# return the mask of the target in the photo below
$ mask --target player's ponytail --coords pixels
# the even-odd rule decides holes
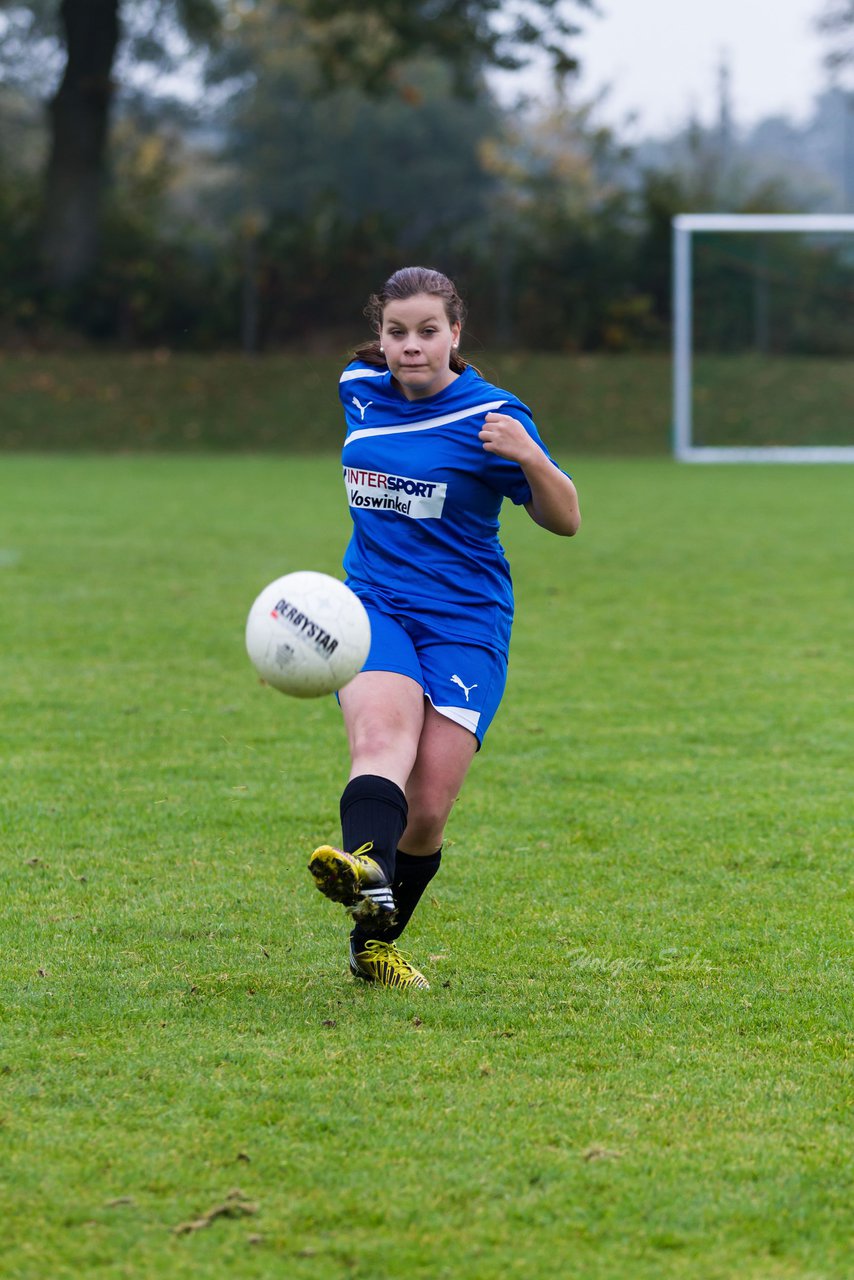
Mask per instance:
[[[385,369],[387,364],[378,339],[356,346],[351,358],[373,366]]]
[[[391,301],[401,301],[422,293],[441,298],[449,324],[459,323],[461,330],[465,317],[465,306],[453,282],[438,270],[416,266],[403,268],[393,274],[378,293],[371,295],[365,308],[364,313],[375,333],[380,335],[385,308]],[[387,365],[378,336],[373,341],[361,344],[354,349],[353,358],[383,369]],[[449,365],[452,371],[459,374],[471,366],[478,375],[479,370],[464,359],[456,349],[450,352]]]

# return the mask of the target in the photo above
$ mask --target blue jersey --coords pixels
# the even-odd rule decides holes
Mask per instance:
[[[348,428],[342,454],[345,487],[354,528],[343,562],[349,586],[398,617],[414,616],[427,621],[447,636],[507,651],[514,608],[510,570],[498,537],[500,508],[505,497],[520,505],[531,500],[531,491],[521,466],[485,450],[478,436],[488,411],[504,412],[519,420],[548,456],[527,407],[508,391],[492,386],[470,367],[438,394],[410,401],[396,388],[388,370],[355,361],[345,369],[339,385]]]

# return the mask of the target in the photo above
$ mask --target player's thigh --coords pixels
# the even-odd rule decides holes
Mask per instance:
[[[338,693],[347,733],[351,759],[355,762],[362,758],[379,758],[385,755],[394,758],[396,772],[403,780],[407,777],[415,759],[423,727],[425,702],[423,689],[413,678],[394,672],[362,671]]]
[[[414,765],[406,786],[409,815],[408,833],[411,840],[439,841],[452,807],[460,792],[478,745],[474,733],[438,712],[428,703],[425,709],[424,720]],[[404,840],[402,846],[410,849]],[[423,852],[412,848],[410,852]]]
[[[411,638],[399,620],[383,612],[366,599],[365,604],[371,625],[371,643],[368,656],[361,672],[338,693],[346,724],[352,757],[386,755],[399,745],[407,757],[406,769],[411,768],[423,721],[423,676],[420,661]]]

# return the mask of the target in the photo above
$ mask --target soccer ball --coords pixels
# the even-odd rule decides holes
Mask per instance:
[[[370,624],[365,608],[355,594],[340,580],[319,572],[297,571],[276,579],[263,589],[251,607],[246,624],[246,648],[253,665],[266,683],[287,694],[302,698],[317,697],[340,689],[360,671],[368,655],[370,644]]]

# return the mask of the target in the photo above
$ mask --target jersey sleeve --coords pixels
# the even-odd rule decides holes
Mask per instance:
[[[532,493],[522,468],[518,463],[490,454],[491,463],[488,474],[488,483],[504,497],[509,498],[515,505],[522,505],[532,500]],[[512,403],[502,407],[499,411],[520,421],[527,432],[539,446],[554,465],[561,469],[542,440],[530,415],[519,406]]]
[[[374,366],[358,360],[350,362],[340,375],[338,389],[339,397],[345,412],[345,420],[348,431],[352,425],[362,420],[372,393],[372,388],[387,380],[388,376],[388,369]]]

